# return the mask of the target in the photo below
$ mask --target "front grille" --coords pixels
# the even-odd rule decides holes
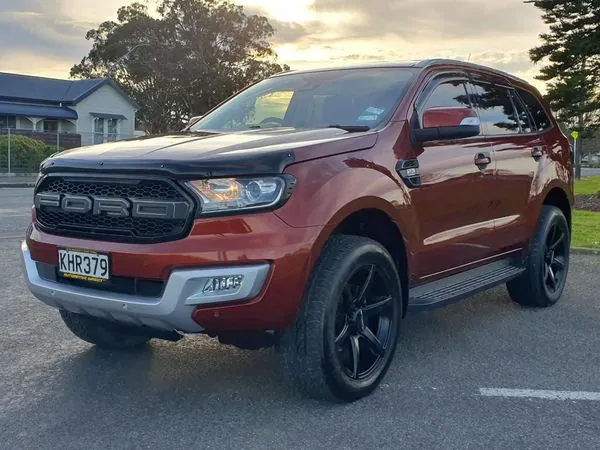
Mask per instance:
[[[193,200],[171,181],[163,179],[97,178],[65,176],[49,176],[37,187],[36,194],[40,193],[85,196],[113,199],[128,199],[162,201],[185,202],[190,206],[190,216],[184,219],[167,219],[125,216],[114,216],[106,214],[96,214],[64,211],[60,208],[45,206],[36,208],[37,224],[45,231],[53,234],[121,242],[156,242],[174,240],[183,236],[189,229],[192,220]]]

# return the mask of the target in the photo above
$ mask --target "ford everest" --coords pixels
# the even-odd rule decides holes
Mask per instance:
[[[228,344],[251,350],[275,345],[288,378],[309,397],[351,402],[371,393],[385,376],[396,350],[401,323],[407,312],[433,310],[503,283],[514,302],[527,307],[549,307],[560,299],[568,273],[573,192],[572,157],[568,141],[539,92],[523,80],[494,69],[449,59],[285,72],[261,81],[229,98],[181,132],[83,147],[61,152],[42,162],[34,193],[31,223],[21,249],[27,283],[34,296],[58,310],[66,326],[79,338],[103,348],[136,349],[153,339],[177,340],[190,333],[203,333]]]

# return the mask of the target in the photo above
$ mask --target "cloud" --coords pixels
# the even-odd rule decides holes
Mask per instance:
[[[78,63],[82,57],[86,55],[92,44],[85,39],[85,35],[88,30],[97,27],[101,21],[113,19],[108,11],[115,17],[118,6],[128,0],[104,0],[100,2],[86,2],[71,0],[34,0],[4,1],[0,0],[0,41],[5,49],[0,60],[0,71],[4,71],[67,78],[72,65]],[[96,17],[86,13],[91,8],[97,8]]]
[[[307,28],[303,25],[299,23],[293,22],[287,22],[271,19],[270,22],[275,30],[274,43],[286,43],[297,42],[308,35]]]
[[[537,44],[537,36],[546,29],[535,7],[520,0],[487,1],[481,0],[301,0],[286,3],[279,0],[236,0],[244,5],[245,12],[266,15],[276,31],[273,41],[281,62],[297,68],[375,61],[384,61],[438,57],[466,59],[471,55],[471,61],[503,69],[534,82],[535,68],[528,60],[527,50]],[[117,9],[134,0],[0,0],[0,40],[6,49],[0,59],[0,70],[68,77],[69,69],[88,53],[91,43],[85,39],[85,33],[103,21],[115,19]],[[150,10],[158,0],[147,0]]]
[[[22,0],[18,1],[5,1],[0,3],[0,14],[10,13],[11,12],[34,11],[39,11],[42,3],[37,0]]]
[[[527,51],[514,51],[512,52],[486,52],[477,54],[473,56],[472,61],[484,65],[493,65],[498,69],[513,73],[520,73],[528,71],[532,68],[532,64],[529,58]]]
[[[3,53],[3,57],[0,63],[0,72],[4,72],[15,73],[38,76],[43,76],[57,78],[67,78],[69,69],[74,62],[66,58],[47,55],[43,53],[32,51],[25,53],[21,51],[15,51],[11,50]]]
[[[344,24],[344,35],[356,38],[370,38],[385,35],[397,36],[408,42],[436,38],[459,40],[478,39],[489,37],[512,37],[518,35],[531,34],[532,30],[542,31],[543,27],[538,11],[531,5],[524,5],[522,0],[489,1],[473,0],[394,0],[366,2],[362,0],[315,0],[311,8],[318,14],[331,13],[338,11],[354,12],[358,20]]]
[[[538,44],[538,35],[547,30],[536,8],[519,0],[490,1],[474,0],[379,0],[370,2],[362,0],[314,0],[310,7],[312,20],[301,23],[292,36],[281,35],[277,40],[279,55],[294,68],[313,67],[320,65],[336,65],[340,62],[384,61],[441,58],[466,60],[495,67],[525,78],[542,90],[542,84],[534,78],[537,71],[528,58],[528,49]]]
[[[40,12],[21,11],[0,14],[0,40],[5,48],[26,52],[31,51],[42,52],[50,56],[67,57],[73,57],[77,55],[81,55],[88,45],[83,38],[87,29],[78,24],[62,19],[50,17]]]
[[[258,6],[252,5],[244,5],[244,11],[246,15],[258,15],[267,17],[275,31],[274,40],[273,38],[274,44],[298,43],[311,34],[318,31],[321,22],[302,23],[291,21],[286,21],[275,18],[272,17],[268,10]]]

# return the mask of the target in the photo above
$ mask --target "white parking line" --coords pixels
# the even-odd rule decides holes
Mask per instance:
[[[600,401],[600,392],[572,391],[537,390],[533,389],[514,389],[492,388],[480,388],[479,391],[482,396],[494,397],[517,398],[534,398],[552,400],[577,400]]]

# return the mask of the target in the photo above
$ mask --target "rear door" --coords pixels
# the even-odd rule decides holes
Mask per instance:
[[[420,241],[415,253],[417,277],[421,279],[439,276],[444,272],[461,270],[468,266],[492,255],[494,218],[489,206],[489,190],[493,182],[495,163],[492,147],[482,135],[470,138],[427,142],[414,150],[418,155],[421,185],[411,191],[412,202],[416,212]],[[442,107],[465,107],[471,104],[466,88],[468,76],[457,74],[444,74],[431,80],[417,99],[416,110],[420,124],[423,111],[429,108]],[[477,166],[474,161],[481,152],[492,160],[489,164]]]
[[[497,242],[497,252],[501,253],[519,249],[527,245],[530,233],[527,211],[530,209],[531,191],[537,189],[534,185],[542,154],[547,150],[543,140],[536,131],[529,114],[515,90],[511,86],[482,78],[474,79],[471,84],[475,105],[482,123],[482,130],[493,147],[496,164],[496,174],[490,196],[494,211]]]

